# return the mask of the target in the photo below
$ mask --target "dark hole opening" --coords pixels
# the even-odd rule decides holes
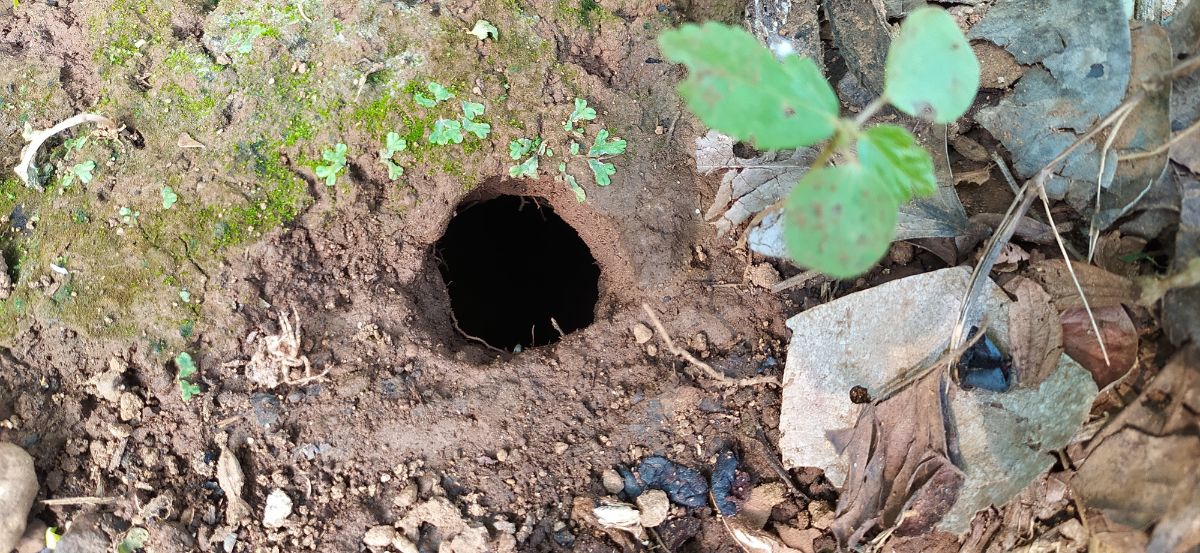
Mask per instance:
[[[461,205],[435,248],[440,260],[440,272],[447,286],[453,313],[461,332],[497,348],[510,351],[555,343],[564,335],[592,324],[598,299],[600,270],[587,245],[573,228],[557,215],[543,198],[503,195],[489,200]]]

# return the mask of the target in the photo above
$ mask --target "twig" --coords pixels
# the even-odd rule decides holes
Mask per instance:
[[[105,505],[115,503],[121,499],[118,497],[105,497],[84,496],[80,497],[72,497],[42,500],[41,503],[47,506],[64,506],[87,505]]]
[[[450,317],[454,327],[460,334],[469,339],[479,343],[489,349],[504,354],[510,354],[511,352],[495,347],[486,341],[470,334],[464,331],[459,324],[453,310],[450,310]]]
[[[41,191],[42,187],[36,183],[31,183],[29,176],[29,171],[39,149],[46,140],[77,125],[85,123],[94,123],[108,130],[113,131],[117,130],[117,124],[112,120],[102,115],[90,113],[80,113],[61,122],[46,130],[27,132],[25,138],[29,142],[21,151],[20,163],[14,167],[14,171],[23,183],[28,187],[32,187]]]
[[[791,491],[793,495],[803,499],[807,502],[811,502],[811,498],[800,489],[794,482],[791,476],[778,458],[776,453],[777,449],[771,444],[764,431],[761,424],[756,424],[756,438],[762,445],[766,449],[768,462]]]
[[[710,365],[697,358],[685,349],[676,346],[674,342],[649,304],[643,302],[642,306],[668,351],[702,370],[708,377],[716,381],[720,385],[724,386],[747,387],[766,384],[767,385],[780,386],[778,379],[768,376],[762,376],[739,379],[730,378],[716,370]]]
[[[1061,236],[1054,221],[1049,202],[1044,187],[1040,187],[1039,194],[1049,223],[1052,229],[1069,274],[1081,299],[1082,303],[1098,342],[1107,367],[1111,364],[1106,345],[1086,296],[1074,270],[1073,265]]]
[[[1174,145],[1188,135],[1200,129],[1200,120],[1198,120],[1191,125],[1183,130],[1176,133],[1166,142],[1157,147],[1152,150],[1134,153],[1121,156],[1118,156],[1118,161],[1129,161],[1157,156],[1168,151]]]
[[[822,275],[817,271],[807,271],[797,274],[771,286],[772,293],[779,293],[794,287],[804,285],[811,280]]]
[[[1087,262],[1091,264],[1098,239],[1100,230],[1097,228],[1100,212],[1102,185],[1107,159],[1107,152],[1111,147],[1124,123],[1132,112],[1132,108],[1125,111],[1115,123],[1111,132],[1110,131],[1100,152],[1099,167],[1096,182],[1095,206],[1090,221]]]

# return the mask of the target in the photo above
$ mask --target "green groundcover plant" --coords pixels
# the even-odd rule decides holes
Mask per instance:
[[[973,102],[980,80],[979,62],[952,17],[943,8],[927,7],[912,11],[904,21],[886,57],[884,93],[854,119],[839,117],[839,101],[813,60],[788,54],[780,59],[745,30],[720,24],[688,25],[663,33],[658,40],[665,57],[689,68],[689,76],[678,89],[691,110],[709,127],[763,149],[795,149],[827,141],[815,164],[793,188],[783,204],[784,243],[795,263],[841,279],[865,273],[885,254],[892,239],[899,206],[913,198],[932,195],[937,188],[932,158],[905,128],[887,124],[864,128],[865,121],[887,103],[903,113],[946,124],[963,115]],[[844,153],[847,161],[834,166],[825,166],[834,152]]]

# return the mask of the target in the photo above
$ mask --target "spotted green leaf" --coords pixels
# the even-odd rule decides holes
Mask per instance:
[[[594,175],[597,186],[607,186],[611,184],[611,176],[615,174],[616,170],[614,164],[604,162],[589,157],[588,164]]]
[[[857,147],[858,159],[865,169],[875,173],[887,191],[891,192],[897,204],[905,203],[915,196],[929,196],[936,192],[937,185],[932,158],[928,152],[919,146],[914,138],[906,129],[893,125],[879,125],[864,132],[860,137]]]
[[[590,157],[599,157],[611,155],[618,155],[624,153],[627,145],[625,140],[618,138],[609,139],[609,131],[606,129],[601,129],[595,137],[593,145],[590,147],[587,155]]]
[[[669,60],[686,65],[689,70],[688,79],[679,85],[679,91],[693,112],[708,126],[740,140],[750,142],[762,149],[781,149],[809,146],[833,135],[840,105],[833,91],[811,59],[790,56],[780,61],[754,37],[740,28],[710,22],[700,26],[688,24],[659,36],[660,49]]]
[[[175,205],[178,199],[177,193],[169,186],[163,186],[160,192],[163,209],[170,209]]]
[[[432,144],[445,145],[452,143],[458,144],[462,142],[464,138],[462,131],[462,125],[456,120],[444,119],[440,118],[435,121],[434,130],[430,133],[429,140]]]
[[[491,130],[490,124],[478,122],[468,119],[464,119],[462,122],[462,127],[464,131],[471,133],[481,139],[485,138],[490,134]]]
[[[848,278],[867,272],[886,252],[893,236],[898,206],[891,194],[881,184],[875,173],[854,162],[847,165],[817,168],[809,171],[794,187],[786,201],[784,215],[784,242],[791,257],[800,266],[819,271],[834,278]]]
[[[510,177],[517,178],[517,177],[536,178],[539,163],[538,162],[538,157],[535,155],[529,157],[526,161],[518,165],[510,167],[509,172]]]
[[[498,38],[498,31],[497,27],[488,21],[480,18],[475,24],[471,30],[468,33],[475,35],[481,42],[490,36],[494,40]]]
[[[462,101],[461,106],[465,119],[472,120],[476,117],[483,115],[485,110],[485,104],[467,101]]]
[[[923,117],[938,123],[949,123],[962,116],[972,104],[980,83],[980,66],[973,52],[952,16],[943,9],[936,7],[923,7],[912,12],[907,16],[889,50],[885,66],[884,97],[899,110],[910,115]]]
[[[525,138],[519,138],[509,143],[509,155],[512,160],[517,160],[531,152],[538,144],[533,140]]]

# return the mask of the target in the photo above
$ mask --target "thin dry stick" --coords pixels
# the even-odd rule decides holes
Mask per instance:
[[[1100,152],[1099,168],[1096,180],[1095,206],[1090,220],[1089,237],[1089,244],[1087,262],[1091,264],[1099,235],[1098,223],[1100,211],[1103,177],[1107,160],[1107,153],[1128,116],[1134,111],[1131,106],[1115,123],[1111,132],[1110,131]]]
[[[1158,156],[1168,151],[1174,145],[1190,134],[1200,129],[1200,119],[1188,127],[1172,136],[1168,141],[1152,150],[1134,153],[1121,156],[1118,156],[1118,161],[1128,161]]]
[[[674,342],[649,304],[643,302],[642,306],[668,351],[702,370],[707,376],[723,386],[747,387],[766,384],[767,385],[780,386],[779,381],[773,377],[767,376],[762,376],[740,379],[729,378],[715,369],[710,365],[697,358],[685,349],[678,347]]]
[[[85,496],[81,497],[72,497],[42,500],[41,503],[47,506],[65,506],[88,505],[102,505],[111,504],[119,501],[120,497],[106,497]]]
[[[770,290],[774,293],[779,293],[794,287],[804,285],[811,280],[822,275],[817,271],[805,271],[773,285]]]

